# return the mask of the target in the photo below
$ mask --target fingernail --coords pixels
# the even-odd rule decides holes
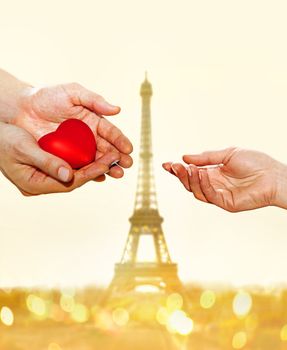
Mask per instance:
[[[173,171],[176,175],[178,174],[177,169],[176,170],[175,166],[171,165],[171,167]]]
[[[114,110],[118,109],[116,110],[120,110],[120,107],[118,106],[113,105],[107,101],[105,100],[103,100],[103,104],[110,109]]]
[[[110,105],[110,108],[114,109],[115,111],[115,109],[120,111],[122,109],[118,106]]]
[[[69,180],[70,174],[70,170],[65,167],[60,167],[58,171],[58,175],[61,181],[66,182]]]
[[[187,171],[190,177],[192,177],[192,172],[191,167],[188,166],[187,169]]]

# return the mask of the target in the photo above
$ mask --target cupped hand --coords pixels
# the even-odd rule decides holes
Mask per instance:
[[[72,170],[70,165],[63,160],[44,151],[39,147],[34,137],[25,130],[13,125],[0,122],[0,169],[5,176],[26,196],[60,192],[69,192],[91,180],[98,179],[99,181],[103,180],[105,173],[109,171],[111,164],[120,160],[120,153],[113,150],[107,152],[91,164],[76,171]]]
[[[164,169],[177,176],[187,190],[192,192],[196,198],[204,202],[211,203],[231,212],[235,212],[263,207],[271,205],[276,205],[276,201],[278,200],[282,175],[286,171],[286,167],[281,163],[261,152],[236,148],[229,148],[224,150],[205,152],[201,154],[193,155],[186,155],[182,157],[186,164],[168,162],[163,164]]]
[[[55,130],[63,120],[74,118],[80,119],[88,124],[94,133],[97,143],[97,159],[110,152],[120,152],[120,157],[118,165],[111,168],[108,174],[113,177],[118,178],[123,176],[123,172],[122,168],[129,168],[132,164],[132,157],[129,155],[132,151],[132,145],[128,138],[115,126],[106,119],[103,115],[108,116],[115,115],[120,112],[120,108],[110,104],[101,96],[93,92],[88,90],[76,83],[69,84],[40,88],[42,89],[27,88],[20,101],[20,105],[18,115],[10,121],[15,125],[23,128],[32,134],[37,140],[44,135]]]

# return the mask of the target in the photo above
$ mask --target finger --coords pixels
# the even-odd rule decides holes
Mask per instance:
[[[106,180],[106,176],[104,175],[102,175],[100,176],[93,180],[93,181],[98,182],[104,182]]]
[[[171,164],[172,166],[172,162],[166,162],[162,164],[162,166],[166,171],[175,176],[176,176],[172,169]]]
[[[73,171],[70,165],[62,159],[55,156],[41,149],[37,143],[31,140],[32,141],[28,141],[18,146],[22,148],[17,150],[17,157],[19,162],[31,165],[39,169],[46,174],[60,181],[64,182],[68,182],[72,180],[73,176]]]
[[[104,154],[105,152],[114,150],[117,151],[116,147],[106,140],[98,135],[97,136],[97,151],[99,151],[103,153]]]
[[[73,83],[64,86],[69,95],[72,99],[72,103],[75,105],[79,105],[83,106],[92,111],[98,114],[107,115],[117,115],[120,111],[120,107],[111,104],[105,100],[102,96],[95,93],[85,88],[77,83]]]
[[[236,149],[235,147],[231,147],[226,149],[217,151],[207,151],[200,154],[192,155],[184,155],[183,158],[184,162],[188,164],[193,164],[199,166],[211,165],[222,164],[226,164],[230,158],[233,153]]]
[[[124,176],[124,172],[122,168],[118,166],[115,165],[114,167],[113,165],[107,173],[107,175],[108,175],[116,179],[121,178]]]
[[[120,164],[120,160],[119,162],[115,162],[110,165],[109,169],[106,173],[106,175],[110,176],[114,178],[119,178],[123,177],[124,173],[123,169],[117,164]],[[97,158],[101,157],[104,155],[99,152],[97,154]]]
[[[125,168],[130,168],[133,164],[133,160],[131,156],[126,154],[121,154],[121,158],[118,164],[122,167]]]
[[[83,168],[79,170],[75,173],[75,178],[77,181],[77,176],[80,182],[81,178],[87,178],[88,180],[97,178],[97,177],[108,173],[113,165],[114,164],[119,162],[120,155],[117,151],[117,153],[113,152],[108,152],[94,162]]]
[[[199,180],[201,190],[208,202],[209,202],[216,205],[221,207],[222,205],[221,197],[211,184],[210,181],[207,169],[200,169],[199,172]]]
[[[107,141],[100,137],[99,137],[97,141],[97,146],[98,154],[102,154],[101,155],[107,152],[108,151],[117,151],[117,149]],[[132,166],[133,162],[133,160],[131,156],[127,154],[123,153],[121,153],[121,158],[119,162],[119,165],[124,168],[129,168]]]
[[[98,134],[116,148],[119,152],[127,154],[131,153],[133,149],[133,147],[129,139],[122,133],[120,129],[119,129],[107,120],[105,118],[101,118],[99,122],[98,129]]]
[[[172,163],[171,165],[171,169],[172,169],[174,173],[178,178],[187,190],[190,191],[189,179],[188,178],[188,173],[186,169],[182,164],[178,163]]]
[[[91,164],[79,170],[75,171],[73,179],[68,183],[62,183],[50,177],[46,177],[40,181],[34,181],[32,176],[29,184],[25,184],[25,187],[22,186],[22,189],[31,194],[41,194],[48,193],[65,192],[69,192],[83,185],[89,181],[93,180],[103,175],[108,172],[110,167],[112,163],[118,161],[119,155],[118,153],[111,152],[104,155]]]
[[[199,172],[197,167],[193,165],[189,165],[187,169],[189,175],[188,177],[190,189],[193,193],[195,198],[204,202],[208,202],[208,201],[205,196],[201,189],[200,185]]]

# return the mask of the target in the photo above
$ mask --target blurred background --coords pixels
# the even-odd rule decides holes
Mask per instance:
[[[233,145],[261,150],[286,163],[287,61],[286,32],[286,1],[233,0],[203,1],[184,0],[172,1],[93,0],[72,1],[0,0],[0,67],[36,86],[76,81],[101,94],[110,101],[122,107],[121,115],[111,118],[134,142],[135,165],[122,180],[109,180],[102,184],[91,183],[73,193],[25,198],[2,176],[0,180],[0,277],[2,321],[13,319],[12,328],[0,321],[0,343],[5,350],[26,349],[33,334],[27,325],[39,322],[27,298],[31,295],[47,302],[59,305],[63,288],[82,290],[79,299],[90,313],[78,323],[70,314],[62,316],[64,326],[78,327],[93,319],[95,302],[88,302],[86,287],[93,286],[95,295],[105,288],[112,278],[114,265],[120,258],[129,229],[128,217],[132,214],[136,185],[140,131],[141,103],[139,91],[146,70],[153,86],[152,111],[153,143],[156,182],[160,212],[165,219],[163,228],[172,258],[178,263],[180,279],[188,285],[190,296],[198,307],[198,317],[202,316],[201,297],[206,290],[212,301],[215,293],[222,302],[202,323],[208,327],[212,319],[222,322],[209,343],[202,343],[202,349],[244,348],[249,349],[285,349],[287,336],[284,291],[286,280],[287,258],[286,211],[272,207],[250,212],[232,214],[197,201],[161,168],[161,162],[180,159],[183,154],[221,148]],[[267,333],[263,333],[260,344],[249,342],[250,330],[232,308],[235,296],[242,291],[245,317],[252,308],[252,294],[266,295],[260,299],[260,314],[268,313]],[[41,337],[36,349],[74,349],[91,349],[94,345],[83,345],[82,328],[79,333],[82,343],[70,342],[61,335],[54,341]],[[190,345],[185,337],[174,345],[189,349]],[[13,304],[23,317],[21,323],[13,313]],[[154,348],[172,348],[170,340]],[[46,311],[39,317],[50,317]],[[206,335],[204,326],[199,333]],[[163,306],[168,300],[161,300]]]

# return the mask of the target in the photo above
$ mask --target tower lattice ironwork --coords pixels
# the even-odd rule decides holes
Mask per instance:
[[[173,263],[170,256],[162,228],[163,218],[160,216],[157,203],[153,170],[153,159],[151,129],[151,111],[150,107],[152,94],[152,87],[146,76],[141,86],[140,93],[142,100],[141,142],[140,147],[140,158],[137,189],[134,210],[133,214],[130,219],[131,226],[122,256],[120,262],[115,265],[115,271],[113,279],[107,291],[105,299],[109,298],[111,294],[126,293],[142,285],[150,285],[155,286],[168,293],[174,291],[183,292],[183,288],[177,273],[177,264]],[[148,236],[152,239],[153,247],[155,251],[155,257],[154,261],[138,261],[138,254],[142,236]]]

